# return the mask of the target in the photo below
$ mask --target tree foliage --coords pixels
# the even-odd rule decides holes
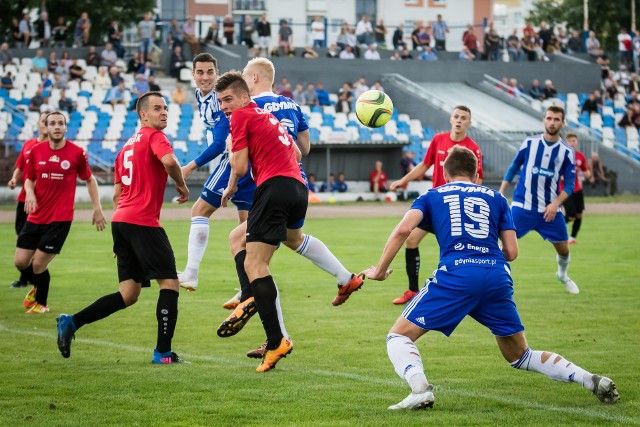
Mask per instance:
[[[600,42],[608,49],[617,49],[617,35],[621,27],[631,30],[631,2],[635,1],[637,13],[640,13],[640,0],[593,0],[589,0],[589,30],[595,31]],[[584,17],[583,0],[540,0],[534,4],[534,7],[529,16],[533,23],[538,24],[542,21],[546,21],[553,26],[566,23],[568,28],[582,30]]]

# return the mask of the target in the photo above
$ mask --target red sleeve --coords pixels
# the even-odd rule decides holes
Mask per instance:
[[[89,164],[86,151],[82,150],[78,154],[77,170],[79,178],[86,181],[92,176],[92,173]]]
[[[247,128],[248,122],[247,118],[245,114],[238,109],[234,114],[231,115],[230,126],[230,130],[232,137],[232,152],[237,152],[245,148],[248,148],[248,135]]]
[[[30,153],[30,158],[33,161],[27,162],[25,163],[26,169],[24,170],[23,181],[23,182],[29,179],[33,181],[36,179],[35,164],[36,162],[32,159],[35,159],[35,146],[34,148]]]
[[[24,150],[24,146],[22,151],[21,149],[21,151],[15,163],[15,169],[21,169],[24,173],[25,165],[25,159],[23,155]]]
[[[481,148],[477,147],[475,152],[478,162],[478,168],[477,170],[479,178],[482,179],[484,178],[483,169],[483,164]]]
[[[437,137],[434,137],[431,142],[425,155],[423,162],[426,166],[431,166],[435,164],[435,158],[437,150],[436,146],[438,141]]]
[[[114,167],[114,184],[122,183],[121,182],[121,158],[123,151],[121,150],[118,154],[115,160]]]
[[[374,181],[374,177],[376,173],[375,169],[374,171],[373,169],[370,173],[369,177],[369,181],[372,185]]]
[[[153,153],[158,159],[162,159],[166,154],[173,154],[174,152],[168,139],[165,134],[161,131],[157,131],[152,133],[149,137],[149,142],[151,149]]]
[[[583,155],[582,155],[580,169],[584,172],[589,171],[589,169],[586,159],[587,158]]]

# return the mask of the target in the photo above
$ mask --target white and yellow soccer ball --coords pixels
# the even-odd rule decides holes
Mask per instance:
[[[360,95],[356,102],[356,115],[359,121],[365,126],[373,128],[384,126],[390,119],[393,113],[393,103],[389,96],[382,92],[377,90],[369,90]]]

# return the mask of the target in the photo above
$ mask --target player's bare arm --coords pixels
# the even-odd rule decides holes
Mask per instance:
[[[298,133],[297,137],[296,142],[297,147],[299,148],[303,156],[307,156],[309,154],[310,150],[310,134],[309,130],[305,130]]]
[[[230,162],[233,172],[240,177],[244,176],[248,172],[249,158],[249,151],[247,147],[238,151],[234,152],[232,157],[230,158]]]
[[[114,185],[114,191],[112,199],[113,205],[113,209],[115,210],[116,209],[122,193],[122,187],[121,183],[117,183],[115,184]]]
[[[197,169],[197,165],[194,160],[192,160],[186,165],[181,168],[183,177],[185,180],[189,178],[193,172]]]
[[[390,190],[393,191],[399,187],[403,186],[407,183],[414,180],[418,179],[424,176],[424,175],[431,166],[432,165],[427,165],[423,162],[421,162],[412,169],[409,173],[399,180],[393,182],[390,186]]]
[[[239,178],[237,174],[232,169],[227,186],[223,192],[222,197],[221,203],[223,207],[228,207],[228,202],[231,198],[237,191],[237,185]]]
[[[97,182],[94,176],[90,176],[86,181],[87,188],[93,207],[92,221],[92,225],[96,226],[97,231],[103,231],[105,228],[106,220],[103,213],[99,195],[99,192]]]
[[[545,222],[549,222],[553,221],[561,204],[569,197],[567,193],[563,190],[550,204],[545,207],[544,216]]]
[[[502,230],[500,233],[499,238],[502,245],[502,251],[507,261],[511,261],[515,260],[518,254],[518,246],[516,234],[515,230]]]
[[[296,159],[296,160],[298,163],[301,162],[302,158],[302,153],[298,146],[294,142],[293,147],[295,151]]]
[[[22,179],[23,175],[22,171],[20,168],[16,168],[13,173],[12,177],[8,182],[8,187],[12,190],[17,186],[18,182]]]
[[[510,184],[508,181],[502,181],[499,191],[504,197],[505,193],[505,192],[507,188]]]
[[[185,203],[188,199],[189,195],[189,191],[182,174],[182,170],[178,161],[174,154],[168,153],[163,156],[161,160],[162,163],[169,176],[174,180],[176,189],[179,195],[177,202],[180,204]]]
[[[35,194],[35,182],[27,178],[24,183],[24,188],[26,193],[25,204],[25,212],[28,214],[35,212],[37,208],[37,202]]]

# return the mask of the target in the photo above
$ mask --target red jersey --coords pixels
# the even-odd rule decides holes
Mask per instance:
[[[35,193],[37,204],[37,209],[28,215],[27,221],[37,224],[48,224],[52,222],[73,220],[76,183],[78,177],[83,180],[88,180],[92,175],[88,162],[86,152],[80,147],[67,140],[65,144],[61,149],[55,150],[51,148],[49,143],[37,144],[32,147],[29,156],[29,161],[26,165],[25,177],[35,182]]]
[[[384,189],[388,188],[388,178],[386,172],[382,171],[381,171],[379,176],[378,179],[378,188],[380,189]],[[369,180],[371,188],[373,192],[373,186],[375,178],[377,174],[377,172],[375,169],[370,172]]]
[[[19,202],[25,202],[26,197],[26,193],[24,189],[24,186],[26,166],[29,161],[29,155],[31,150],[33,146],[41,142],[36,138],[32,138],[25,142],[15,164],[15,169],[20,169],[23,173],[23,184],[19,194],[16,199]]]
[[[165,134],[161,131],[144,126],[133,136],[126,143],[118,154],[115,163],[115,175],[114,182],[121,184],[122,192],[116,209],[112,218],[112,222],[121,222],[150,227],[160,227],[159,217],[168,178],[168,175],[161,161],[162,157],[168,154],[173,154],[173,150]]]
[[[479,146],[468,136],[461,141],[457,142],[451,140],[450,133],[439,133],[434,136],[423,160],[424,165],[433,165],[433,182],[432,187],[435,188],[445,184],[443,165],[450,149],[456,145],[468,148],[476,155],[478,162],[478,170],[479,178],[483,180],[482,158],[482,154]]]
[[[583,153],[582,153],[574,149],[575,155],[575,176],[574,193],[583,190],[582,182],[577,171],[580,170],[584,173],[589,170],[586,158]],[[562,179],[559,184],[559,193],[563,190],[564,185],[564,181]]]
[[[257,187],[272,177],[280,176],[294,178],[304,184],[296,158],[296,154],[293,146],[294,142],[275,116],[257,106],[255,101],[233,112],[230,119],[230,132],[232,136],[232,152],[237,152],[248,147],[253,176]]]

